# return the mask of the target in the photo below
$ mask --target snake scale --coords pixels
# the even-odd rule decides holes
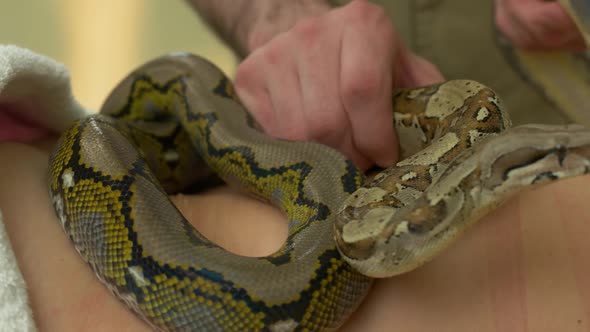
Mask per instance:
[[[475,81],[449,81],[438,85],[396,92],[394,99],[394,122],[404,158],[395,166],[368,180],[353,164],[331,148],[313,143],[279,141],[265,136],[234,95],[230,80],[216,67],[200,57],[181,53],[160,57],[135,70],[115,88],[99,113],[79,121],[63,134],[50,160],[49,187],[56,213],[73,245],[103,283],[122,301],[156,329],[175,331],[320,331],[337,329],[365,298],[374,277],[392,276],[419,266],[447,246],[471,224],[515,191],[567,177],[589,173],[590,131],[579,126],[550,126],[532,125],[510,128],[510,121],[495,92]],[[184,219],[168,198],[167,194],[206,185],[218,177],[280,207],[288,217],[289,231],[285,244],[269,257],[240,257],[208,241]]]

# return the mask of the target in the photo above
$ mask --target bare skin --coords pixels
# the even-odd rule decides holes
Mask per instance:
[[[447,252],[422,268],[397,278],[379,280],[359,310],[340,331],[587,331],[590,325],[590,267],[586,253],[590,251],[590,213],[586,206],[590,195],[590,177],[580,177],[519,195],[485,219]],[[48,148],[53,142],[45,142],[39,147],[15,143],[0,143],[0,203],[9,235],[28,286],[29,299],[40,331],[149,331],[149,327],[133,315],[106,290],[74,250],[61,229],[50,204],[46,182]],[[221,188],[200,196],[180,196],[173,199],[186,217],[205,235],[233,252],[251,255],[265,255],[279,247],[286,235],[286,226],[282,214],[274,208],[227,188]]]
[[[496,6],[495,21],[498,28],[502,32],[518,47],[533,50],[563,50],[578,51],[583,50],[586,46],[583,38],[572,19],[566,13],[557,1],[533,0],[496,0]]]

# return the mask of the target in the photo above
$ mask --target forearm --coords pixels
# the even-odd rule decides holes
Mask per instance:
[[[327,0],[207,0],[187,0],[191,5],[199,12],[208,24],[241,56],[245,56],[251,52],[259,46],[264,44],[278,34],[289,29],[300,19],[307,16],[317,15],[325,12],[331,8]]]

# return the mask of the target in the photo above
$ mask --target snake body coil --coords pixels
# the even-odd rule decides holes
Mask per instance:
[[[395,123],[406,158],[361,188],[365,177],[356,167],[337,152],[320,144],[277,141],[264,135],[235,98],[229,80],[206,60],[183,53],[159,58],[137,69],[114,90],[99,114],[76,122],[62,137],[50,161],[50,190],[55,210],[68,237],[97,275],[121,300],[157,329],[181,331],[331,331],[341,325],[367,294],[372,279],[357,272],[350,265],[371,276],[382,276],[399,273],[416,267],[449,244],[457,234],[514,190],[561,177],[588,173],[590,132],[577,127],[523,127],[506,130],[510,123],[493,91],[473,81],[451,81],[436,86],[399,92],[395,97]],[[210,168],[227,182],[234,183],[282,208],[290,222],[287,242],[272,256],[257,258],[234,255],[207,240],[187,222],[167,198],[167,193],[192,187],[210,179]]]

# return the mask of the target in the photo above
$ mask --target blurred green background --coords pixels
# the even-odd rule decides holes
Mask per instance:
[[[235,67],[235,58],[232,53],[206,26],[199,17],[184,0],[0,0],[0,43],[17,45],[51,57],[65,64],[71,72],[74,95],[83,105],[92,109],[98,109],[114,85],[135,67],[152,58],[173,51],[187,51],[205,56],[231,75]]]

